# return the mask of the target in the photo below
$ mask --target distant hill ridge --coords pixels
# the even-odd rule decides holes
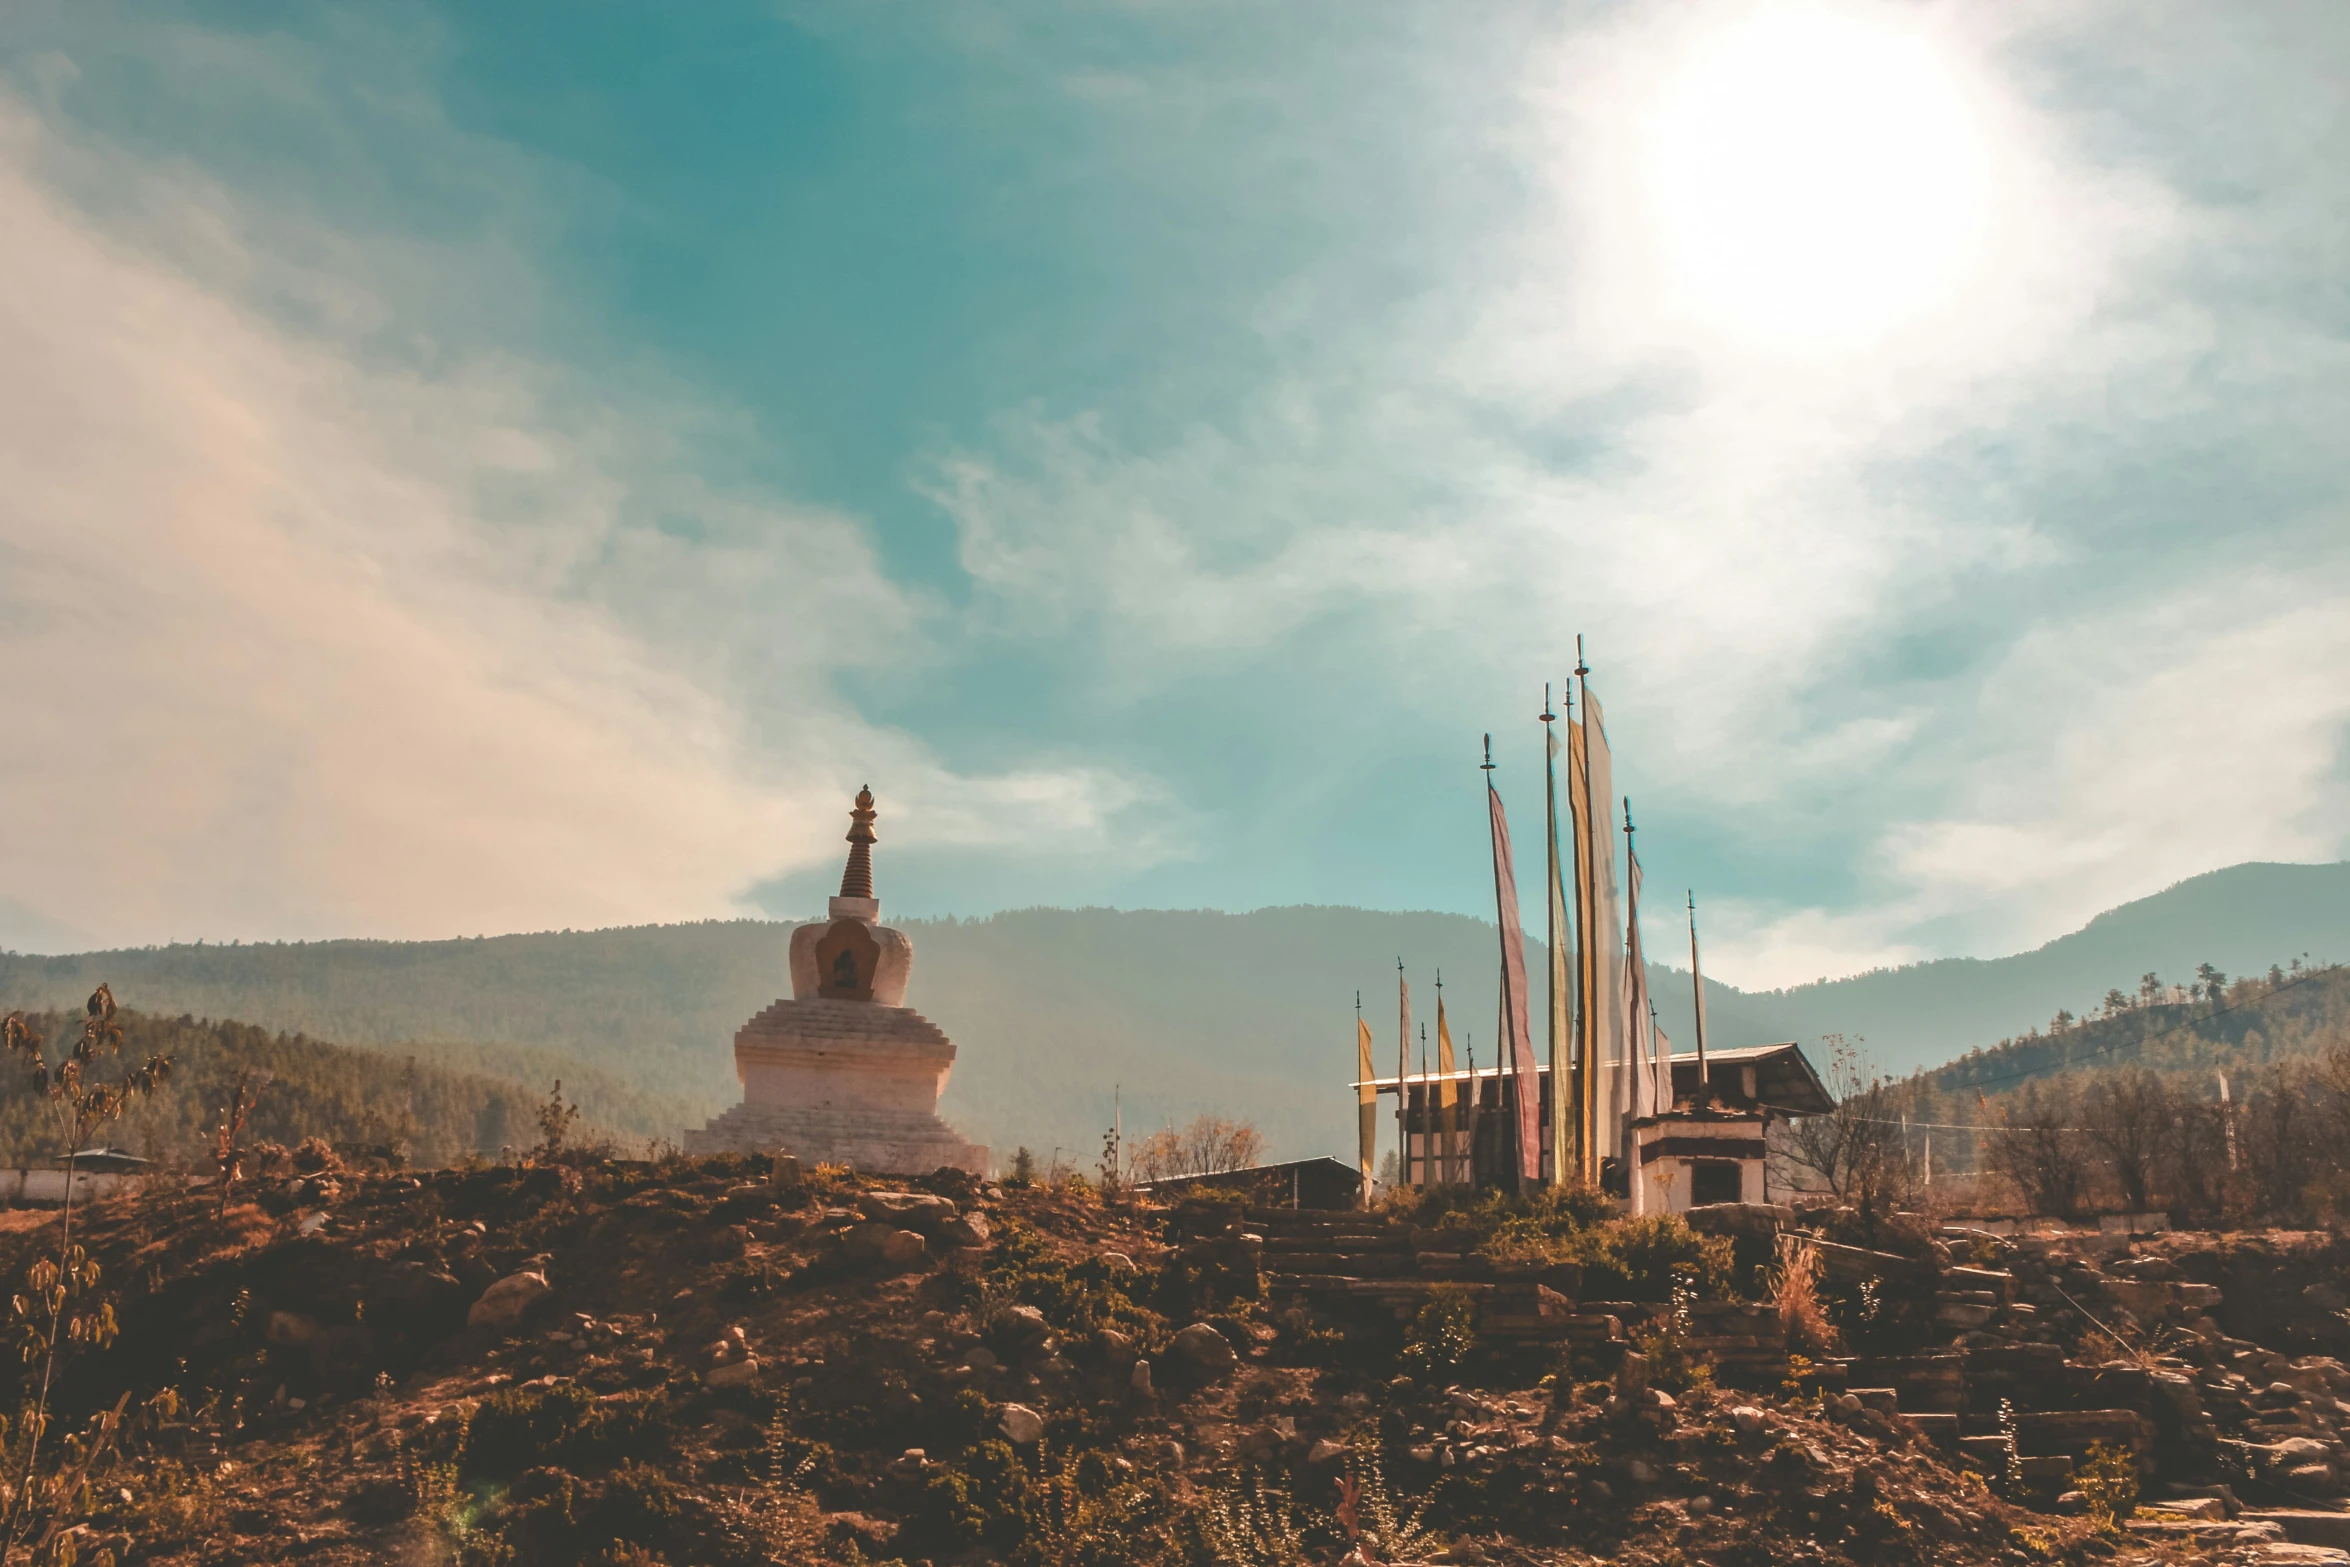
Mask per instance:
[[[1254,1118],[1279,1153],[1342,1152],[1352,1139],[1353,999],[1359,990],[1387,1072],[1395,1062],[1395,960],[1404,958],[1419,1020],[1432,1026],[1439,969],[1457,1040],[1492,1061],[1497,936],[1491,923],[1459,915],[1295,906],[1246,912],[1026,909],[978,919],[898,921],[917,945],[909,1002],[944,1026],[962,1050],[944,1110],[978,1140],[1092,1162],[1116,1095],[1130,1132],[1209,1109]],[[224,1017],[375,1048],[428,1040],[443,1067],[529,1050],[533,1072],[572,1057],[694,1118],[736,1099],[729,1042],[740,1023],[787,989],[787,923],[745,920],[438,941],[178,946],[50,957],[0,955],[0,1007],[67,1008],[105,979],[130,1007]],[[2060,1009],[2087,1014],[2110,988],[2133,990],[2144,971],[2184,980],[2200,962],[2249,973],[2307,952],[2312,962],[2350,956],[2350,865],[2247,864],[2197,877],[2101,915],[2079,931],[2012,958],[1943,960],[1757,994],[1708,982],[1710,1037],[1721,1045],[1863,1036],[1878,1067],[1905,1074],[2044,1024]],[[1664,1026],[1685,1047],[1693,1041],[1687,974],[1657,965],[1654,986]],[[1541,984],[1541,946],[1529,943],[1530,973]]]

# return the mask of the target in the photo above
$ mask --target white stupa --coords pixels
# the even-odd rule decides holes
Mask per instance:
[[[955,1058],[955,1046],[937,1026],[902,1003],[912,966],[912,942],[900,931],[879,925],[870,863],[876,813],[869,788],[857,795],[847,840],[851,847],[839,895],[830,900],[828,921],[797,927],[788,946],[792,999],[775,1001],[737,1031],[734,1054],[745,1101],[684,1138],[687,1152],[783,1151],[807,1163],[840,1163],[873,1173],[922,1174],[946,1166],[985,1176],[990,1151],[959,1136],[935,1112]]]

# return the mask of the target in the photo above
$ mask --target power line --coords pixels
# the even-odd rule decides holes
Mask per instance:
[[[1957,1088],[1982,1088],[2020,1079],[2065,1070],[2084,1060],[2134,1046],[2141,1049],[2159,1040],[2191,1030],[2203,1022],[2260,1005],[2287,991],[2321,977],[2338,972],[2343,965],[2336,963],[2309,969],[2294,977],[2273,985],[2261,995],[2218,1007],[2199,1018],[2189,1018],[2159,1032],[2142,1036],[2136,1040],[2119,1040],[2045,1066],[2019,1069],[2013,1072],[1952,1084]]]
[[[1907,1128],[1980,1131],[2001,1131],[2014,1129],[2006,1124],[1934,1123],[1893,1118],[1857,1117],[1847,1118],[1865,1124],[1900,1126]],[[2088,1132],[2090,1128],[2054,1127],[2045,1130],[2072,1132]]]

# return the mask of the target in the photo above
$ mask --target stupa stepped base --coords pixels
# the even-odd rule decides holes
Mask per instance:
[[[787,1151],[806,1164],[834,1163],[877,1174],[920,1175],[948,1166],[984,1178],[990,1170],[990,1150],[961,1137],[935,1115],[912,1111],[807,1109],[745,1103],[685,1134],[686,1153]]]

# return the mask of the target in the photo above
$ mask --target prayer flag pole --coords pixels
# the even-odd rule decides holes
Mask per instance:
[[[1697,1103],[1700,1109],[1710,1104],[1710,1085],[1706,1049],[1705,1007],[1699,956],[1698,937],[1694,911],[1693,888],[1688,895],[1696,1042],[1699,1076]]]
[[[1558,715],[1551,710],[1551,686],[1546,682],[1544,708],[1539,716],[1545,731],[1546,837],[1547,856],[1546,901],[1546,932],[1548,967],[1547,1045],[1550,1065],[1549,1090],[1551,1121],[1548,1143],[1552,1185],[1567,1185],[1574,1142],[1569,1117],[1572,1043],[1568,1013],[1567,952],[1571,929],[1566,911],[1559,840],[1555,759],[1561,747],[1555,725]]]
[[[1409,992],[1402,958],[1398,957],[1399,1007],[1399,1033],[1397,1086],[1398,1108],[1397,1114],[1398,1134],[1399,1184],[1409,1186],[1409,1152],[1407,1114],[1408,1096],[1406,1081],[1409,1071],[1410,1016]]]

